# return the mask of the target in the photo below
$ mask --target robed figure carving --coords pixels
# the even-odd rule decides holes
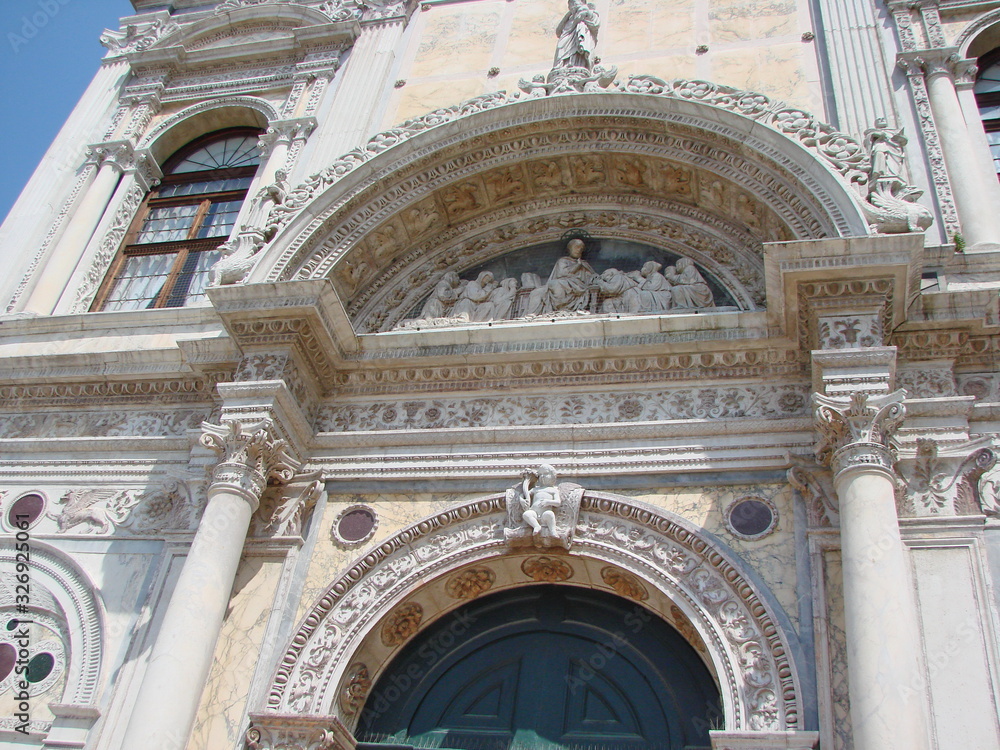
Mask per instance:
[[[598,276],[592,267],[582,258],[586,246],[582,239],[574,238],[567,243],[567,255],[558,259],[546,284],[531,291],[524,313],[525,316],[564,311],[570,312],[588,309],[591,288],[596,286]]]
[[[544,464],[536,469],[523,472],[521,484],[506,491],[507,516],[504,533],[505,538],[510,546],[559,547],[569,550],[577,522],[584,488],[574,483],[565,482],[557,484],[556,470],[550,465]]]
[[[595,47],[600,21],[600,17],[593,3],[589,3],[584,0],[569,0],[567,12],[557,27],[556,32],[559,37],[553,68],[576,67],[591,69],[591,57]]]

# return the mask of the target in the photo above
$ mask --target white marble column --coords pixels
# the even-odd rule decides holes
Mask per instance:
[[[967,249],[973,251],[1000,250],[1000,214],[993,199],[996,192],[996,179],[991,184],[985,180],[981,160],[988,157],[975,149],[975,143],[969,136],[969,129],[956,87],[956,76],[965,75],[971,62],[962,59],[945,49],[935,54],[925,53],[923,59],[929,100],[954,194],[957,211]]]
[[[904,417],[903,391],[880,396],[858,394],[850,399],[815,395],[817,426],[823,439],[818,452],[822,460],[829,460],[839,501],[850,700],[854,747],[858,750],[928,750],[930,746],[917,605],[906,553],[900,534],[895,501],[895,478],[888,437]]]
[[[208,503],[158,632],[122,744],[123,749],[144,748],[148,750],[184,750],[191,732],[231,593],[248,528],[269,476],[284,481],[290,480],[299,464],[289,455],[285,441],[274,439],[272,425],[265,421],[246,426],[234,421],[220,425],[203,424],[202,444],[222,454],[208,491]]]

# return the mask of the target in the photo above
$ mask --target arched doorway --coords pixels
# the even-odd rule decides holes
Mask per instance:
[[[667,750],[710,746],[708,730],[720,715],[720,692],[697,653],[676,630],[641,606],[601,591],[566,586],[536,585],[485,596],[439,620],[399,653],[373,688],[360,717],[357,735],[362,742],[471,750],[506,750],[510,748],[587,748],[593,750],[640,748]]]

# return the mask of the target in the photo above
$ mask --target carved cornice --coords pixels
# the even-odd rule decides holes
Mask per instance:
[[[850,399],[828,397],[814,392],[816,426],[822,437],[816,449],[817,458],[822,463],[830,465],[836,478],[846,469],[860,466],[871,468],[876,467],[891,473],[894,459],[889,446],[889,438],[905,417],[905,408],[902,403],[906,393],[900,390],[889,394],[878,396],[861,393],[854,394]]]
[[[284,483],[290,482],[302,462],[290,454],[288,444],[283,440],[273,438],[274,426],[268,420],[246,425],[237,421],[228,421],[219,426],[206,422],[202,424],[201,444],[219,454],[220,459],[214,470],[210,493],[224,491],[240,495],[256,509],[269,479]]]
[[[13,409],[26,407],[30,409],[47,407],[123,405],[128,404],[140,405],[154,400],[158,404],[183,404],[213,402],[216,383],[227,378],[225,374],[218,373],[203,378],[160,380],[142,380],[90,382],[73,382],[39,385],[26,384],[0,386],[0,407]]]

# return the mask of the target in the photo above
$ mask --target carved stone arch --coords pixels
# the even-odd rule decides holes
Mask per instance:
[[[739,92],[713,97],[662,90],[657,94],[618,91],[523,100],[498,93],[420,118],[377,136],[292,191],[270,220],[280,228],[247,281],[269,281],[331,277],[358,330],[375,330],[360,320],[374,313],[375,298],[411,301],[416,292],[400,287],[394,278],[419,286],[444,268],[458,270],[474,265],[464,246],[494,245],[498,236],[524,233],[523,216],[574,225],[573,210],[599,212],[622,202],[647,202],[643,210],[664,222],[697,223],[719,239],[719,255],[731,255],[730,272],[760,277],[733,287],[745,290],[763,283],[762,242],[869,234],[857,187],[866,181],[864,148],[844,137],[820,138],[828,145],[818,149],[803,134],[821,127],[804,112],[767,103],[766,97]],[[694,222],[692,215],[699,211],[712,220]]]
[[[96,706],[104,652],[104,613],[94,587],[86,575],[68,556],[56,549],[33,539],[30,548],[31,587],[47,591],[48,597],[39,597],[39,602],[48,602],[50,607],[54,604],[60,610],[55,613],[66,619],[69,657],[68,671],[62,703],[78,706]],[[16,566],[15,540],[8,538],[0,543],[0,569],[14,571]]]
[[[770,732],[802,729],[803,702],[790,644],[768,600],[732,555],[692,524],[668,512],[616,495],[588,491],[584,496],[570,553],[557,555],[544,549],[510,549],[504,537],[505,496],[496,495],[454,507],[399,532],[360,560],[322,594],[299,626],[274,675],[264,712],[253,716],[255,724],[266,726],[267,716],[332,715],[352,729],[367,690],[404,644],[427,625],[485,591],[542,582],[584,586],[614,592],[666,619],[702,654],[722,693],[725,726],[728,731]]]
[[[167,117],[157,124],[143,139],[140,148],[148,150],[160,165],[180,148],[201,135],[218,130],[242,126],[266,129],[271,122],[279,119],[279,112],[266,100],[250,96],[233,96],[212,99],[189,106]]]
[[[954,46],[958,48],[960,55],[967,58],[978,58],[994,49],[1000,47],[1000,8],[983,14],[968,24],[960,33],[956,39]]]
[[[225,39],[240,35],[241,26],[248,29],[254,25],[264,22],[277,29],[286,29],[290,31],[304,27],[331,23],[333,19],[315,7],[293,2],[279,3],[262,3],[227,9],[225,3],[220,3],[216,13],[189,24],[184,24],[163,35],[149,49],[161,49],[180,45],[189,52],[205,48],[217,40],[223,44]]]

